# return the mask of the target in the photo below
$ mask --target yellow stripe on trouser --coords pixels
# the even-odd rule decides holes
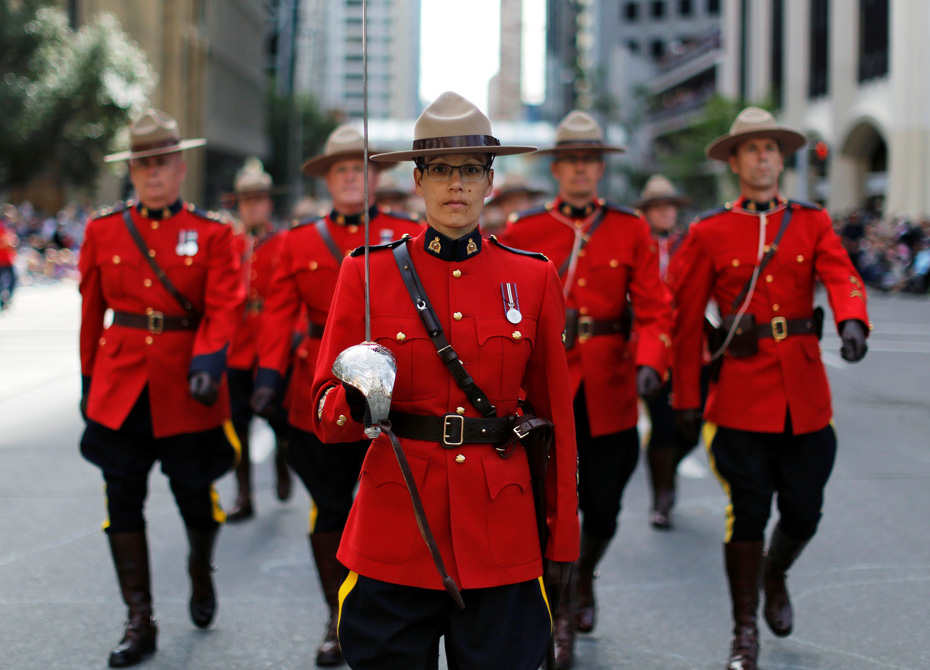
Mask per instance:
[[[553,613],[552,613],[545,586],[545,583],[542,575],[538,579],[543,599],[546,605],[550,620],[550,633],[552,632],[553,626]]]
[[[357,584],[358,574],[353,571],[349,571],[348,575],[340,587],[338,594],[338,604],[337,627],[337,638],[341,620],[343,605],[345,599],[355,586]]]
[[[309,534],[313,534],[318,517],[318,508],[312,498],[310,500],[310,508],[308,518],[308,530]]]
[[[725,542],[729,542],[732,536],[734,520],[734,515],[731,491],[731,488],[728,482],[721,474],[717,468],[711,447],[719,426],[713,423],[705,421],[703,425],[702,435],[710,467],[720,483],[727,497],[728,503],[726,507],[726,519]]]
[[[110,527],[110,521],[108,511],[108,504],[107,487],[105,482],[103,486],[104,495],[105,517],[101,528],[104,532]]]
[[[210,493],[213,519],[218,523],[221,524],[225,523],[226,519],[226,515],[220,504],[219,494],[214,485],[211,484],[210,489]]]
[[[234,470],[240,462],[242,451],[241,443],[231,420],[226,420],[223,424],[223,428],[225,435],[235,452],[235,457],[233,465]]]

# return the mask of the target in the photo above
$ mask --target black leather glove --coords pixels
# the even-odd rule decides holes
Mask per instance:
[[[80,401],[79,407],[82,418],[86,421],[88,420],[87,410],[88,408],[88,395],[82,395]]]
[[[356,422],[367,426],[371,424],[371,419],[370,408],[367,401],[361,391],[347,383],[343,382],[342,384],[345,391],[346,400],[349,405],[351,417]]]
[[[265,418],[270,418],[275,410],[274,400],[276,394],[273,387],[265,386],[257,386],[254,390],[250,400],[250,405],[254,413]]]
[[[699,409],[683,409],[679,410],[675,410],[675,425],[681,437],[689,444],[696,444],[699,440],[702,423],[702,411]]]
[[[573,562],[558,562],[544,559],[544,569],[543,580],[546,585],[559,585],[560,588],[564,588],[568,583],[570,578]]]
[[[842,344],[840,352],[843,359],[849,362],[857,362],[864,357],[868,349],[866,344],[867,332],[866,328],[861,321],[855,319],[852,319],[841,322],[840,326],[840,336],[842,340]]]
[[[658,395],[662,387],[662,382],[658,372],[654,369],[648,366],[640,366],[637,371],[636,382],[638,395],[646,399],[652,399]]]
[[[217,401],[218,395],[218,383],[206,372],[200,371],[194,373],[190,376],[189,383],[190,393],[194,400],[206,406],[211,406]]]

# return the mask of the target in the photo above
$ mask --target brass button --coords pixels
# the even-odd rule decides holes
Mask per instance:
[[[514,331],[512,334],[513,339],[518,340],[522,338],[522,333],[519,331]]]
[[[157,230],[159,227],[159,223],[155,221],[152,221],[151,224],[151,229],[153,230]]]
[[[353,234],[358,232],[359,228],[357,225],[352,224],[347,227],[348,231],[349,232]]]
[[[156,251],[153,249],[149,249],[148,254],[150,257],[154,258],[156,255]]]
[[[401,332],[398,332],[396,336],[395,335],[397,342],[401,342],[405,341],[406,337],[405,333]]]
[[[193,259],[190,257],[186,257],[185,260],[185,265],[189,266],[193,264]]]
[[[741,262],[737,259],[733,259],[732,262],[732,266],[735,267],[739,267],[740,263]]]
[[[146,336],[145,341],[146,344],[149,345],[153,344],[154,340],[152,336]]]
[[[465,411],[465,408],[463,407],[457,407],[456,409],[456,413],[460,415],[464,415]]]
[[[585,278],[580,278],[577,280],[577,284],[582,287],[586,286],[587,282]]]
[[[102,338],[99,338],[99,345],[102,346],[106,344],[106,341],[104,337],[100,337]]]
[[[578,251],[578,256],[580,257],[584,257],[586,254],[586,250],[584,249],[582,249]]]
[[[307,351],[302,349],[298,352],[298,356],[302,359],[304,359],[308,358],[309,354]]]
[[[458,278],[461,277],[462,273],[461,270],[457,269],[453,271],[452,274],[454,278]]]
[[[319,264],[315,261],[310,261],[309,266],[309,270],[313,271],[317,270]]]
[[[143,285],[147,288],[152,286],[152,283],[151,279],[146,278],[143,282]]]
[[[582,315],[587,315],[589,312],[589,308],[585,306],[583,306],[579,308],[579,313]]]
[[[800,263],[804,262],[805,258],[803,255],[798,255],[797,258],[797,262]]]
[[[147,307],[145,311],[146,315],[150,315],[154,313],[154,309],[151,307]]]
[[[459,321],[463,318],[463,316],[461,312],[455,312],[453,315],[454,320]]]
[[[619,267],[619,261],[616,259],[611,259],[609,262],[609,266],[612,268],[616,268]]]
[[[766,278],[766,282],[770,283],[773,282],[774,279],[772,275],[767,275]]]
[[[773,310],[773,311],[777,312],[781,309],[780,308],[779,304],[773,304],[772,308]]]
[[[464,455],[462,454],[457,454],[455,458],[455,462],[459,464],[464,463],[466,459]]]
[[[343,426],[347,423],[347,419],[345,415],[339,415],[339,416],[336,421],[337,425],[342,426]]]
[[[118,264],[122,261],[121,260],[120,256],[116,255],[115,254],[112,258],[112,261],[114,264]]]

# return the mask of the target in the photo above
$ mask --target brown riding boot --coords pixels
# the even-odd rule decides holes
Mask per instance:
[[[238,490],[235,502],[230,510],[226,515],[226,520],[233,523],[249,519],[254,516],[254,509],[251,488],[251,466],[249,444],[249,439],[247,433],[239,436],[241,448],[240,458],[235,470]]]
[[[200,628],[207,628],[214,619],[217,607],[216,595],[212,578],[212,574],[216,569],[213,563],[213,552],[219,531],[219,527],[209,530],[199,530],[188,527],[187,532],[190,548],[188,567],[192,589],[189,605],[189,613],[194,624]]]
[[[756,670],[759,647],[758,642],[757,612],[759,601],[759,587],[762,559],[763,542],[732,542],[724,544],[726,570],[730,588],[734,625],[732,646],[727,670]]]
[[[603,556],[611,539],[596,538],[582,531],[581,538],[580,555],[573,571],[573,578],[575,582],[575,627],[578,632],[589,633],[594,630],[596,623],[596,603],[593,586],[593,581],[596,575],[596,567]]]
[[[783,637],[790,635],[793,628],[793,612],[786,584],[786,573],[807,544],[808,540],[802,541],[795,540],[782,533],[780,523],[775,526],[765,558],[763,572],[763,588],[765,596],[764,617],[770,629],[776,636]]]
[[[559,604],[554,615],[553,628],[553,635],[555,666],[556,670],[567,670],[573,667],[574,659],[574,647],[576,631],[576,615],[575,609],[576,577],[574,568],[568,583],[563,590]]]
[[[287,441],[284,439],[278,439],[275,451],[276,491],[277,497],[279,501],[283,502],[288,500],[291,494],[291,474],[286,459]]]
[[[675,448],[668,447],[664,448],[647,448],[647,457],[651,478],[653,497],[653,502],[651,514],[651,523],[654,528],[669,531],[672,527],[672,511],[676,498],[676,473],[678,460]]]
[[[344,575],[345,569],[337,559],[336,555],[342,535],[341,531],[310,533],[310,545],[317,568],[322,589],[330,614],[324,638],[317,650],[316,665],[324,667],[341,665],[345,663],[337,635],[338,607],[338,594]]]
[[[128,618],[123,637],[117,647],[112,650],[109,657],[109,667],[125,667],[137,664],[155,652],[157,631],[152,604],[148,551],[145,531],[137,532],[107,534],[123,599],[128,608]]]

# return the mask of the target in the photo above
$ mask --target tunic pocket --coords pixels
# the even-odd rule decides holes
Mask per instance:
[[[478,365],[467,368],[478,384],[492,399],[515,399],[519,393],[525,370],[535,340],[536,322],[535,318],[524,315],[519,324],[513,324],[502,318],[475,318],[475,325],[478,342]]]
[[[518,450],[512,457],[506,459],[493,455],[482,458],[488,489],[489,499],[487,507],[488,541],[492,560],[501,567],[509,567],[526,564],[539,558],[540,554],[529,468],[525,456]]]

